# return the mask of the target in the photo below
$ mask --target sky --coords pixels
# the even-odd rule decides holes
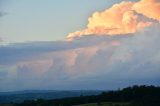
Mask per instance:
[[[85,0],[77,0],[79,1],[71,0],[40,0],[0,0],[0,9],[2,13],[5,13],[4,17],[0,17],[0,37],[4,39],[4,41],[11,43],[15,42],[36,41],[48,41],[63,40],[68,34],[68,33],[85,28],[85,24],[87,23],[87,17],[88,17],[95,11],[99,11],[104,9],[107,7],[109,7],[116,2],[120,2],[122,0],[95,0],[91,3]]]
[[[0,0],[0,92],[8,91],[27,90],[108,90],[121,88],[134,85],[153,85],[160,86],[160,35],[160,0],[139,0],[135,1],[123,0],[95,0],[91,2],[84,0],[75,1],[75,0],[60,1],[50,0]]]

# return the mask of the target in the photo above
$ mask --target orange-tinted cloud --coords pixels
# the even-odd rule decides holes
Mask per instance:
[[[134,2],[124,1],[118,4],[113,5],[112,7],[102,12],[97,12],[93,13],[92,17],[91,17],[88,19],[89,23],[88,22],[87,28],[81,31],[78,31],[71,33],[67,36],[68,40],[71,40],[77,37],[80,37],[84,35],[96,34],[97,35],[114,35],[118,34],[119,35],[121,34],[134,33],[148,26],[152,25],[155,21],[160,19],[160,14],[159,10],[160,10],[159,0],[142,0],[138,2]],[[151,8],[149,9],[147,7]],[[153,19],[150,19],[151,18]]]
[[[137,12],[142,14],[150,18],[151,18],[155,19],[160,20],[160,0],[142,0],[136,3],[135,4],[133,7],[133,9]]]

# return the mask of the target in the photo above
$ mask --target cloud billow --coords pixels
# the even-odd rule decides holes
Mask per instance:
[[[143,28],[150,26],[153,24],[158,22],[159,20],[160,22],[160,11],[159,13],[160,7],[160,1],[158,0],[140,0],[136,2],[126,1],[122,1],[122,2],[118,4],[114,4],[111,8],[105,10],[105,11],[99,12],[95,12],[92,16],[88,18],[88,24],[86,29],[79,31],[74,32],[69,34],[67,37],[68,40],[72,40],[78,37],[80,37],[86,35],[95,34],[101,36],[105,35],[108,36],[113,36],[117,34],[121,34],[134,33],[140,30],[143,30]]]
[[[160,25],[158,24],[141,31],[127,36],[126,35],[118,36],[89,36],[83,37],[73,41],[75,42],[65,41],[60,43],[58,42],[51,43],[45,42],[47,43],[42,42],[36,43],[20,44],[22,45],[16,44],[13,46],[8,45],[0,48],[1,51],[0,64],[1,69],[0,72],[5,74],[6,78],[1,76],[0,84],[4,86],[1,86],[0,90],[5,90],[10,88],[14,89],[37,88],[41,87],[42,83],[46,82],[42,88],[46,88],[54,89],[54,87],[59,88],[64,88],[63,83],[67,88],[68,90],[70,85],[77,85],[77,83],[84,86],[82,88],[86,88],[91,89],[91,87],[96,88],[96,82],[100,86],[96,89],[104,89],[108,87],[112,83],[116,83],[113,87],[124,86],[128,84],[139,84],[143,83],[148,84],[156,84],[160,83],[159,80],[160,73],[159,69],[160,59],[160,50],[159,43],[159,39],[160,30],[159,32]],[[71,88],[72,89],[82,89],[80,88]],[[19,87],[22,83],[24,86]],[[11,83],[7,86],[6,83]]]

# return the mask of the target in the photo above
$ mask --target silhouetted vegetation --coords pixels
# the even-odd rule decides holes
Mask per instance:
[[[95,103],[98,105],[96,106],[101,106],[103,102],[114,103],[123,103],[121,104],[123,105],[116,104],[114,105],[112,104],[108,106],[112,106],[160,106],[160,87],[149,86],[145,86],[145,85],[143,86],[136,86],[125,88],[121,90],[113,91],[104,92],[99,95],[85,96],[81,95],[80,97],[74,97],[59,99],[49,100],[45,100],[41,99],[29,101],[25,101],[22,103],[18,104],[14,104],[14,106],[70,106],[82,104]],[[124,103],[126,103],[126,104],[122,104]],[[104,104],[103,106],[105,106]],[[105,105],[107,106],[109,105]]]

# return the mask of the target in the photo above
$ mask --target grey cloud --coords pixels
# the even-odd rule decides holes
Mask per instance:
[[[71,42],[66,41],[56,42],[34,42],[30,43],[14,44],[3,47],[0,47],[0,66],[7,67],[11,67],[7,70],[9,77],[3,77],[3,80],[0,80],[0,84],[3,85],[0,90],[6,90],[11,88],[18,89],[26,89],[39,88],[46,89],[44,88],[53,89],[110,89],[115,88],[122,87],[133,84],[151,84],[160,85],[160,65],[159,67],[160,61],[160,36],[159,38],[160,30],[160,25],[154,25],[156,26],[149,27],[142,31],[134,34],[125,35],[117,36],[96,36],[92,35],[88,36],[84,36],[75,40]],[[38,69],[42,67],[43,64],[44,69]],[[0,70],[3,74],[5,71]],[[9,87],[4,85],[9,84]],[[16,74],[12,72],[15,70]],[[7,63],[7,66],[3,65]],[[43,88],[41,85],[43,82]],[[42,55],[43,53],[43,57],[41,60]],[[18,66],[15,64],[20,64]]]
[[[3,40],[0,36],[0,42],[3,42]]]
[[[0,17],[2,17],[6,15],[8,14],[5,12],[0,12]]]
[[[83,45],[76,43],[72,42],[74,43],[63,41],[57,41],[53,42],[35,42],[19,43],[11,44],[4,46],[0,46],[0,65],[8,64],[12,64],[13,63],[22,61],[27,60],[30,58],[33,58],[45,53],[57,51],[62,51],[68,49],[73,49],[80,46],[80,47],[84,45],[82,44]]]
[[[11,64],[13,63],[22,61],[27,60],[31,58],[35,58],[42,55],[42,54],[47,53],[62,51],[74,49],[80,48],[87,47],[91,46],[96,45],[102,42],[106,42],[112,40],[120,39],[124,39],[124,36],[106,37],[100,36],[102,37],[97,37],[93,35],[89,35],[91,36],[82,37],[70,42],[71,41],[62,41],[44,42],[33,42],[19,43],[15,43],[4,46],[0,46],[0,65]]]

